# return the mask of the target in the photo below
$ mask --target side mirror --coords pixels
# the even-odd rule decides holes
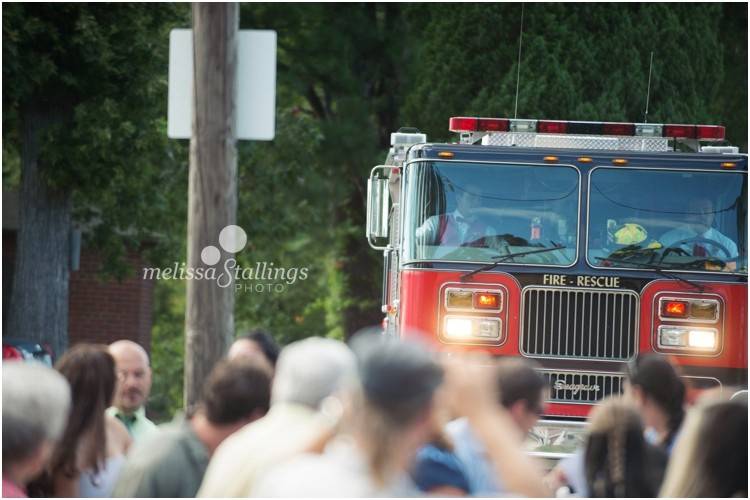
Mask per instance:
[[[371,172],[370,178],[368,180],[368,187],[366,235],[369,243],[371,247],[381,250],[386,248],[386,245],[381,246],[376,244],[374,240],[384,238],[388,238],[389,224],[390,201],[389,190],[389,182],[388,178],[379,176],[379,172],[393,167],[381,166],[376,166]]]

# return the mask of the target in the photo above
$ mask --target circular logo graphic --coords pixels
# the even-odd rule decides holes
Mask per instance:
[[[237,253],[244,249],[247,243],[247,234],[242,228],[236,225],[228,225],[219,233],[219,244],[224,250],[230,253]]]
[[[207,266],[212,266],[218,263],[220,259],[221,255],[219,249],[212,245],[204,248],[201,253],[201,259]]]

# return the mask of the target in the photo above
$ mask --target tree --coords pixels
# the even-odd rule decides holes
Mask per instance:
[[[149,238],[157,249],[169,246],[170,240],[153,235],[171,215],[158,209],[168,206],[169,188],[179,163],[171,158],[164,131],[166,83],[167,30],[186,19],[187,10],[181,5],[165,5],[157,9],[137,4],[10,4],[3,11],[4,140],[20,157],[20,223],[17,253],[7,328],[14,334],[50,344],[58,354],[66,349],[70,242],[72,224],[85,228],[88,242],[100,249],[111,262]],[[109,267],[116,274],[123,275],[124,267]]]

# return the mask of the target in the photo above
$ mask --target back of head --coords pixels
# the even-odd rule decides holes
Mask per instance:
[[[44,441],[54,442],[58,440],[64,430],[70,408],[71,397],[70,388],[64,377],[54,370],[39,363],[33,362],[2,362],[2,433],[3,461],[4,467],[21,462],[33,454]]]
[[[530,410],[538,410],[543,393],[548,387],[546,380],[535,369],[535,363],[519,358],[505,358],[498,362],[496,370],[500,404],[506,408],[510,408],[516,401],[523,401]]]
[[[700,402],[689,411],[686,420],[669,464],[661,495],[667,497],[718,497],[747,496],[748,466],[748,409],[746,401],[738,400],[731,400],[721,397]]]
[[[668,423],[671,434],[675,433],[682,422],[684,415],[684,403],[686,391],[685,386],[675,367],[670,363],[669,359],[655,354],[639,355],[628,367],[628,382],[633,386],[638,386],[645,396],[649,398],[663,410],[668,416]]]
[[[288,345],[280,352],[272,387],[271,397],[272,405],[279,403],[293,403],[300,404],[316,409],[324,399],[337,391],[347,379],[356,373],[356,366],[353,354],[345,344],[335,340],[318,337],[311,337]]]
[[[359,376],[365,400],[374,408],[398,421],[405,423],[412,419],[431,402],[435,391],[442,383],[443,371],[431,352],[417,344],[393,339],[380,335],[366,334],[354,337],[351,344],[357,358]]]
[[[243,334],[237,338],[232,346],[233,349],[238,342],[247,341],[253,342],[259,348],[263,355],[268,361],[271,367],[275,367],[281,350],[279,346],[269,332],[260,328],[255,328]],[[230,348],[230,357],[232,357],[232,351]]]
[[[621,398],[607,398],[593,410],[589,418],[590,424],[585,453],[585,473],[590,495],[594,497],[654,497],[656,486],[646,478],[646,444],[643,437],[643,427],[638,412]]]
[[[76,406],[83,407],[101,406],[105,409],[110,405],[116,385],[116,376],[114,359],[109,353],[107,347],[103,345],[89,344],[77,344],[69,350],[58,360],[55,367],[68,381],[71,387],[74,408],[76,412]]]
[[[268,411],[270,400],[270,389],[271,379],[266,369],[244,360],[223,360],[218,363],[211,372],[204,386],[202,403],[208,420],[214,425],[227,425],[234,424],[246,419],[253,414],[260,416]]]
[[[97,447],[88,451],[88,456],[83,458],[83,463],[90,464],[96,469],[98,463],[102,462],[106,454],[105,411],[112,401],[116,385],[115,363],[106,346],[93,344],[78,344],[70,349],[58,360],[55,367],[67,380],[70,385],[72,394],[72,410],[62,438],[53,455],[51,463],[52,471],[60,467],[67,473],[72,473],[76,467],[76,456],[77,444],[84,433],[91,433]]]
[[[443,380],[443,371],[431,352],[417,344],[370,333],[353,337],[351,344],[357,358],[360,387],[353,395],[356,403],[351,422],[356,433],[369,443],[366,450],[373,478],[381,485],[386,484],[390,476],[400,473],[404,464],[428,438],[434,424],[431,412],[434,395]]]

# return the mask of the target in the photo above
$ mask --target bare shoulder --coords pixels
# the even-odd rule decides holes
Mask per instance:
[[[110,415],[106,415],[107,445],[107,455],[110,456],[126,453],[132,443],[132,439],[123,423],[115,417]]]

